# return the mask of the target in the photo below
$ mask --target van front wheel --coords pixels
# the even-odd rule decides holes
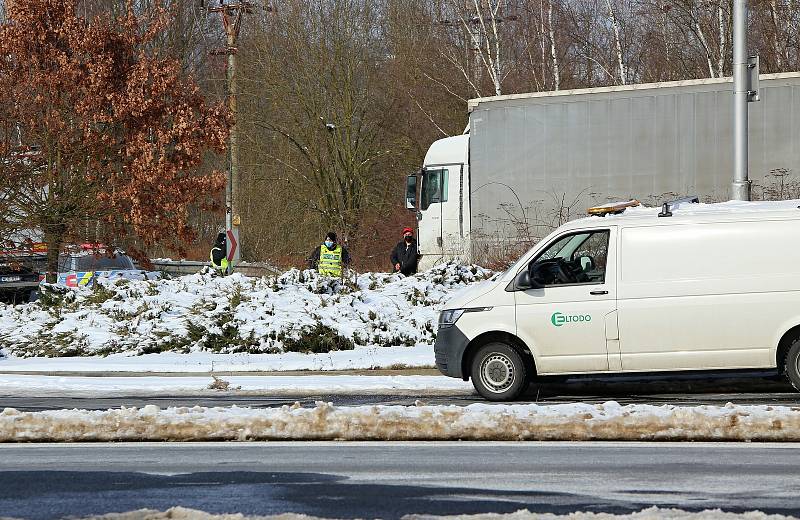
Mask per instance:
[[[796,390],[800,391],[800,339],[796,339],[790,347],[785,360],[785,371],[791,383]]]
[[[528,377],[523,359],[517,351],[505,343],[496,342],[482,346],[475,355],[472,361],[470,374],[474,387],[481,396],[491,401],[505,401],[512,400],[519,396],[527,387]]]

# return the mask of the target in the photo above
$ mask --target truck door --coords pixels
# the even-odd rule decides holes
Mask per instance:
[[[614,227],[607,229],[596,229],[568,232],[554,239],[530,262],[528,269],[539,288],[515,292],[517,333],[523,341],[535,350],[538,373],[572,373],[609,371],[610,367],[607,340],[616,341],[616,329],[606,324],[615,324],[616,303],[615,254],[616,233]],[[615,352],[611,367],[616,369],[618,356]]]
[[[464,166],[460,164],[447,166],[446,179],[442,186],[446,186],[446,199],[441,206],[441,234],[443,242],[442,253],[446,259],[464,258],[467,251],[465,250],[463,213],[464,197]]]
[[[458,164],[426,167],[423,171],[420,195],[419,230],[419,247],[427,265],[456,256],[461,253],[458,249],[461,243],[461,230],[463,226],[459,203],[462,198],[461,188],[463,164]]]

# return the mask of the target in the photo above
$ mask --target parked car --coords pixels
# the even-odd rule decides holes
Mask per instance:
[[[59,258],[59,270],[57,283],[71,287],[92,285],[98,278],[142,280],[155,277],[157,273],[152,273],[137,268],[132,259],[121,251],[116,251],[110,255],[105,252],[92,250],[89,246],[82,246],[81,250],[61,254]]]
[[[7,255],[0,255],[0,301],[13,304],[20,303],[24,303],[34,299],[39,285],[39,273],[34,270],[21,259],[19,257]]]
[[[158,278],[160,273],[148,271],[137,268],[132,258],[120,250],[108,251],[101,245],[91,244],[70,245],[59,256],[57,284],[73,287],[93,285],[99,278],[141,280]],[[28,257],[27,263],[40,273],[39,280],[44,281],[47,268],[46,247],[43,252],[41,246],[38,253]]]
[[[449,301],[441,312],[435,346],[436,367],[446,375],[471,380],[479,394],[490,400],[514,400],[532,381],[546,381],[548,377],[581,374],[645,374],[687,371],[763,370],[784,375],[800,391],[800,200],[776,202],[734,202],[719,204],[665,204],[662,210],[608,206],[595,212],[599,215],[568,222],[553,232],[496,279],[472,287]]]

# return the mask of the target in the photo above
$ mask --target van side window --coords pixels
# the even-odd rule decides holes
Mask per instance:
[[[605,284],[606,263],[608,254],[609,230],[594,231],[574,233],[560,237],[548,247],[533,260],[530,268],[534,279],[539,283],[545,286],[584,284]]]

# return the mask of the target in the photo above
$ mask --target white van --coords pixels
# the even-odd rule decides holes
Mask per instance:
[[[518,396],[536,376],[776,368],[787,376],[796,389],[800,389],[800,200],[775,202],[732,202],[717,204],[696,204],[681,200],[657,209],[611,205],[593,210],[600,214],[567,223],[545,238],[501,275],[456,295],[441,312],[435,346],[436,367],[447,376],[471,379],[477,391],[488,400],[510,400]]]

